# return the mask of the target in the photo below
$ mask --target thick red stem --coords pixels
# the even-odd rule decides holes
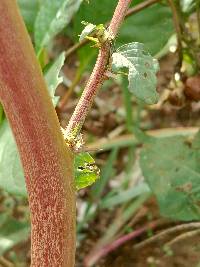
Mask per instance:
[[[14,0],[0,0],[0,98],[16,140],[24,170],[29,198],[29,202],[31,213],[31,243],[32,241],[31,264],[32,267],[74,267],[75,242],[75,193],[73,183],[73,156],[67,148],[60,130],[60,126],[43,78],[42,72],[38,63],[30,40],[21,17],[18,11],[16,1]]]

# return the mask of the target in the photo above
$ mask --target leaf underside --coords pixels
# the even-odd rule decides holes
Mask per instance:
[[[158,62],[146,51],[144,45],[140,43],[135,42],[133,43],[126,44],[118,48],[116,52],[112,54],[112,71],[117,72],[124,69],[124,68],[128,69],[129,90],[139,99],[147,104],[155,104],[158,100],[158,94],[156,90],[156,85],[157,81],[156,74],[159,68]]]

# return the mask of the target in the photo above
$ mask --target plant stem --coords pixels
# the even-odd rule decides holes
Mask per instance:
[[[103,82],[106,69],[110,54],[110,47],[111,45],[109,41],[104,43],[100,49],[98,57],[94,68],[81,97],[70,120],[65,132],[65,138],[72,136],[76,138],[80,131],[87,115],[89,110],[90,109],[97,91]],[[119,0],[113,16],[108,30],[111,33],[113,37],[116,37],[120,26],[124,18],[131,0]]]
[[[112,243],[115,237],[124,224],[129,220],[138,209],[147,199],[147,198],[151,195],[147,193],[139,196],[135,201],[129,202],[129,205],[125,205],[122,209],[119,217],[118,215],[117,217],[108,228],[106,232],[103,237],[99,240],[90,252],[85,258],[84,261],[84,266],[86,267],[90,267],[94,265],[104,254],[104,250],[107,245],[108,247],[110,243]]]
[[[189,231],[185,233],[179,235],[170,241],[165,244],[165,246],[170,247],[174,245],[176,243],[184,240],[185,239],[190,238],[196,235],[199,235],[200,233],[200,229],[194,229],[196,230]]]
[[[104,138],[100,139],[96,142],[89,144],[87,144],[87,149],[93,151],[94,149],[96,153],[110,150],[114,148],[119,148],[128,147],[132,145],[137,146],[141,144],[140,140],[138,140],[134,134],[125,134],[112,139],[108,138]],[[156,137],[160,138],[161,137],[167,137],[179,135],[186,136],[195,135],[198,131],[198,127],[179,127],[175,128],[168,128],[158,129],[146,131],[147,134]]]
[[[126,14],[125,18],[131,17],[130,16],[135,14],[148,7],[156,3],[162,1],[160,0],[148,0],[146,1],[141,3],[129,9]],[[75,44],[66,51],[66,57],[68,57],[72,55],[76,50],[80,49],[80,48],[90,42],[89,41],[88,39],[83,39],[82,41]],[[107,22],[106,25],[109,25],[109,22]]]
[[[154,221],[145,226],[134,231],[128,234],[122,236],[115,240],[109,244],[106,245],[98,250],[95,255],[95,262],[101,258],[106,256],[127,242],[143,234],[149,230],[151,229],[152,230],[159,226],[160,222],[161,221]],[[85,266],[92,266],[93,262],[89,265],[87,262]]]
[[[75,192],[73,182],[73,155],[67,147],[61,132],[59,122],[57,117],[45,83],[41,69],[37,61],[34,50],[17,6],[16,1],[12,0],[0,0],[0,55],[0,99],[11,127],[17,144],[25,175],[31,214],[31,267],[45,267],[49,266],[64,267],[74,267],[75,247]]]
[[[199,33],[198,44],[200,43],[200,0],[197,0],[196,3],[196,12],[197,18],[198,32]]]
[[[157,242],[161,240],[171,234],[176,233],[176,235],[178,231],[191,230],[195,229],[199,229],[200,227],[200,223],[198,222],[193,222],[191,223],[187,223],[175,226],[167,229],[161,232],[146,240],[134,246],[134,249],[140,250],[144,248],[147,245],[151,244],[153,242]]]
[[[176,31],[177,38],[177,42],[178,46],[177,50],[179,58],[177,65],[177,69],[176,71],[180,72],[180,71],[182,64],[183,55],[182,46],[182,31],[181,27],[180,20],[177,8],[175,2],[174,4],[174,0],[168,0],[169,5],[171,9],[173,17],[174,27]]]

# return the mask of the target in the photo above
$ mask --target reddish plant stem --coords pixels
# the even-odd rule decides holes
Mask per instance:
[[[31,267],[74,267],[75,245],[75,194],[73,182],[73,156],[67,147],[61,133],[59,123],[49,95],[47,89],[42,72],[38,63],[29,37],[22,19],[19,13],[15,0],[0,0],[0,7],[0,98],[14,135],[19,151],[24,170],[29,199],[31,215]]]
[[[110,42],[105,42],[100,49],[98,57],[95,66],[91,75],[87,83],[83,93],[78,103],[72,116],[66,129],[65,136],[67,139],[67,136],[71,136],[75,137],[79,134],[86,117],[91,106],[93,102],[95,96],[99,88],[103,82],[106,69],[109,58],[110,52]],[[120,26],[126,14],[129,5],[132,0],[119,0],[113,16],[108,30],[114,37],[117,35]]]
[[[148,225],[134,231],[121,237],[109,244],[103,247],[91,255],[92,254],[87,255],[89,256],[85,258],[84,265],[86,267],[90,267],[92,266],[99,261],[100,258],[104,257],[124,244],[129,241],[139,236],[144,233],[150,229],[152,230],[153,229],[157,227],[160,223],[160,221],[159,220],[148,224]]]

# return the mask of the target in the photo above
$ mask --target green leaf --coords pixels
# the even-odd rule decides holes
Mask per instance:
[[[20,222],[15,219],[8,217],[4,222],[4,223],[0,225],[0,255],[3,255],[6,251],[10,249],[14,246],[23,241],[27,240],[30,233],[30,227],[28,223],[24,222]]]
[[[63,78],[59,76],[60,71],[64,63],[65,59],[65,54],[64,52],[60,54],[50,67],[46,70],[44,74],[45,78],[48,88],[49,92],[53,102],[54,106],[56,106],[58,102],[59,98],[58,96],[55,96],[55,92],[58,85],[63,82]]]
[[[112,54],[112,71],[116,72],[124,68],[128,68],[129,72],[128,74],[129,84],[129,90],[138,98],[144,102],[148,104],[155,104],[158,100],[158,94],[156,90],[156,81],[157,83],[156,73],[159,67],[157,60],[153,59],[150,54],[146,52],[143,44],[137,43],[130,43],[124,45],[117,49],[115,53]]]
[[[57,34],[69,23],[74,14],[78,9],[82,1],[83,0],[59,0],[53,1],[49,0],[45,0],[42,4],[36,19],[35,24],[35,30],[34,34],[35,38],[36,51],[38,52],[50,42],[55,36]]]
[[[17,2],[19,6],[21,14],[25,22],[27,28],[29,32],[33,32],[34,28],[34,25],[37,14],[39,10],[40,4],[40,0],[17,0]]]
[[[198,0],[194,1],[196,0],[181,0],[180,3],[182,10],[184,13],[189,13],[195,8],[196,2]]]
[[[88,23],[83,30],[80,35],[79,40],[80,41],[82,41],[86,37],[92,33],[96,28],[97,26],[91,23]]]
[[[144,43],[149,52],[153,55],[157,54],[166,44],[171,36],[174,32],[174,28],[173,24],[172,15],[170,8],[166,5],[160,4],[159,3],[151,6],[125,19],[120,30],[119,36],[116,41],[118,46],[127,43],[135,41],[137,42]],[[116,0],[92,0],[89,5],[87,3],[83,2],[80,9],[75,16],[74,23],[74,37],[76,41],[78,36],[82,30],[82,21],[89,21],[94,24],[98,24],[102,23],[104,24],[110,20],[116,5]],[[139,1],[131,1],[134,3],[130,6],[133,6],[144,1]]]
[[[16,145],[15,141],[12,134],[11,130],[8,124],[7,120],[4,120],[0,128],[0,187],[7,191],[7,192],[14,193],[14,194],[26,196],[27,195],[26,190],[23,171]]]
[[[143,43],[150,53],[154,56],[162,50],[174,32],[174,28],[171,10],[169,6],[157,3],[131,16],[124,21],[120,30],[119,38],[117,40],[120,45],[134,41],[138,42]]]
[[[126,203],[143,194],[150,193],[150,190],[148,186],[145,182],[140,182],[140,183],[125,190],[121,190],[116,194],[114,196],[106,197],[102,200],[101,207],[104,208],[112,208],[117,205],[122,204],[126,202]]]
[[[97,166],[96,167],[95,162],[94,160],[89,153],[85,152],[84,152],[76,155],[75,160],[75,165],[74,163],[75,171],[75,181],[76,189],[78,190],[86,187],[93,184],[98,178],[99,180],[99,170]]]
[[[196,141],[196,148],[186,137],[181,136],[155,139],[152,143],[146,144],[142,150],[140,162],[143,174],[149,185],[152,191],[157,197],[161,213],[164,216],[177,220],[187,221],[200,219],[200,175],[199,160],[198,156],[200,152],[200,137]]]

